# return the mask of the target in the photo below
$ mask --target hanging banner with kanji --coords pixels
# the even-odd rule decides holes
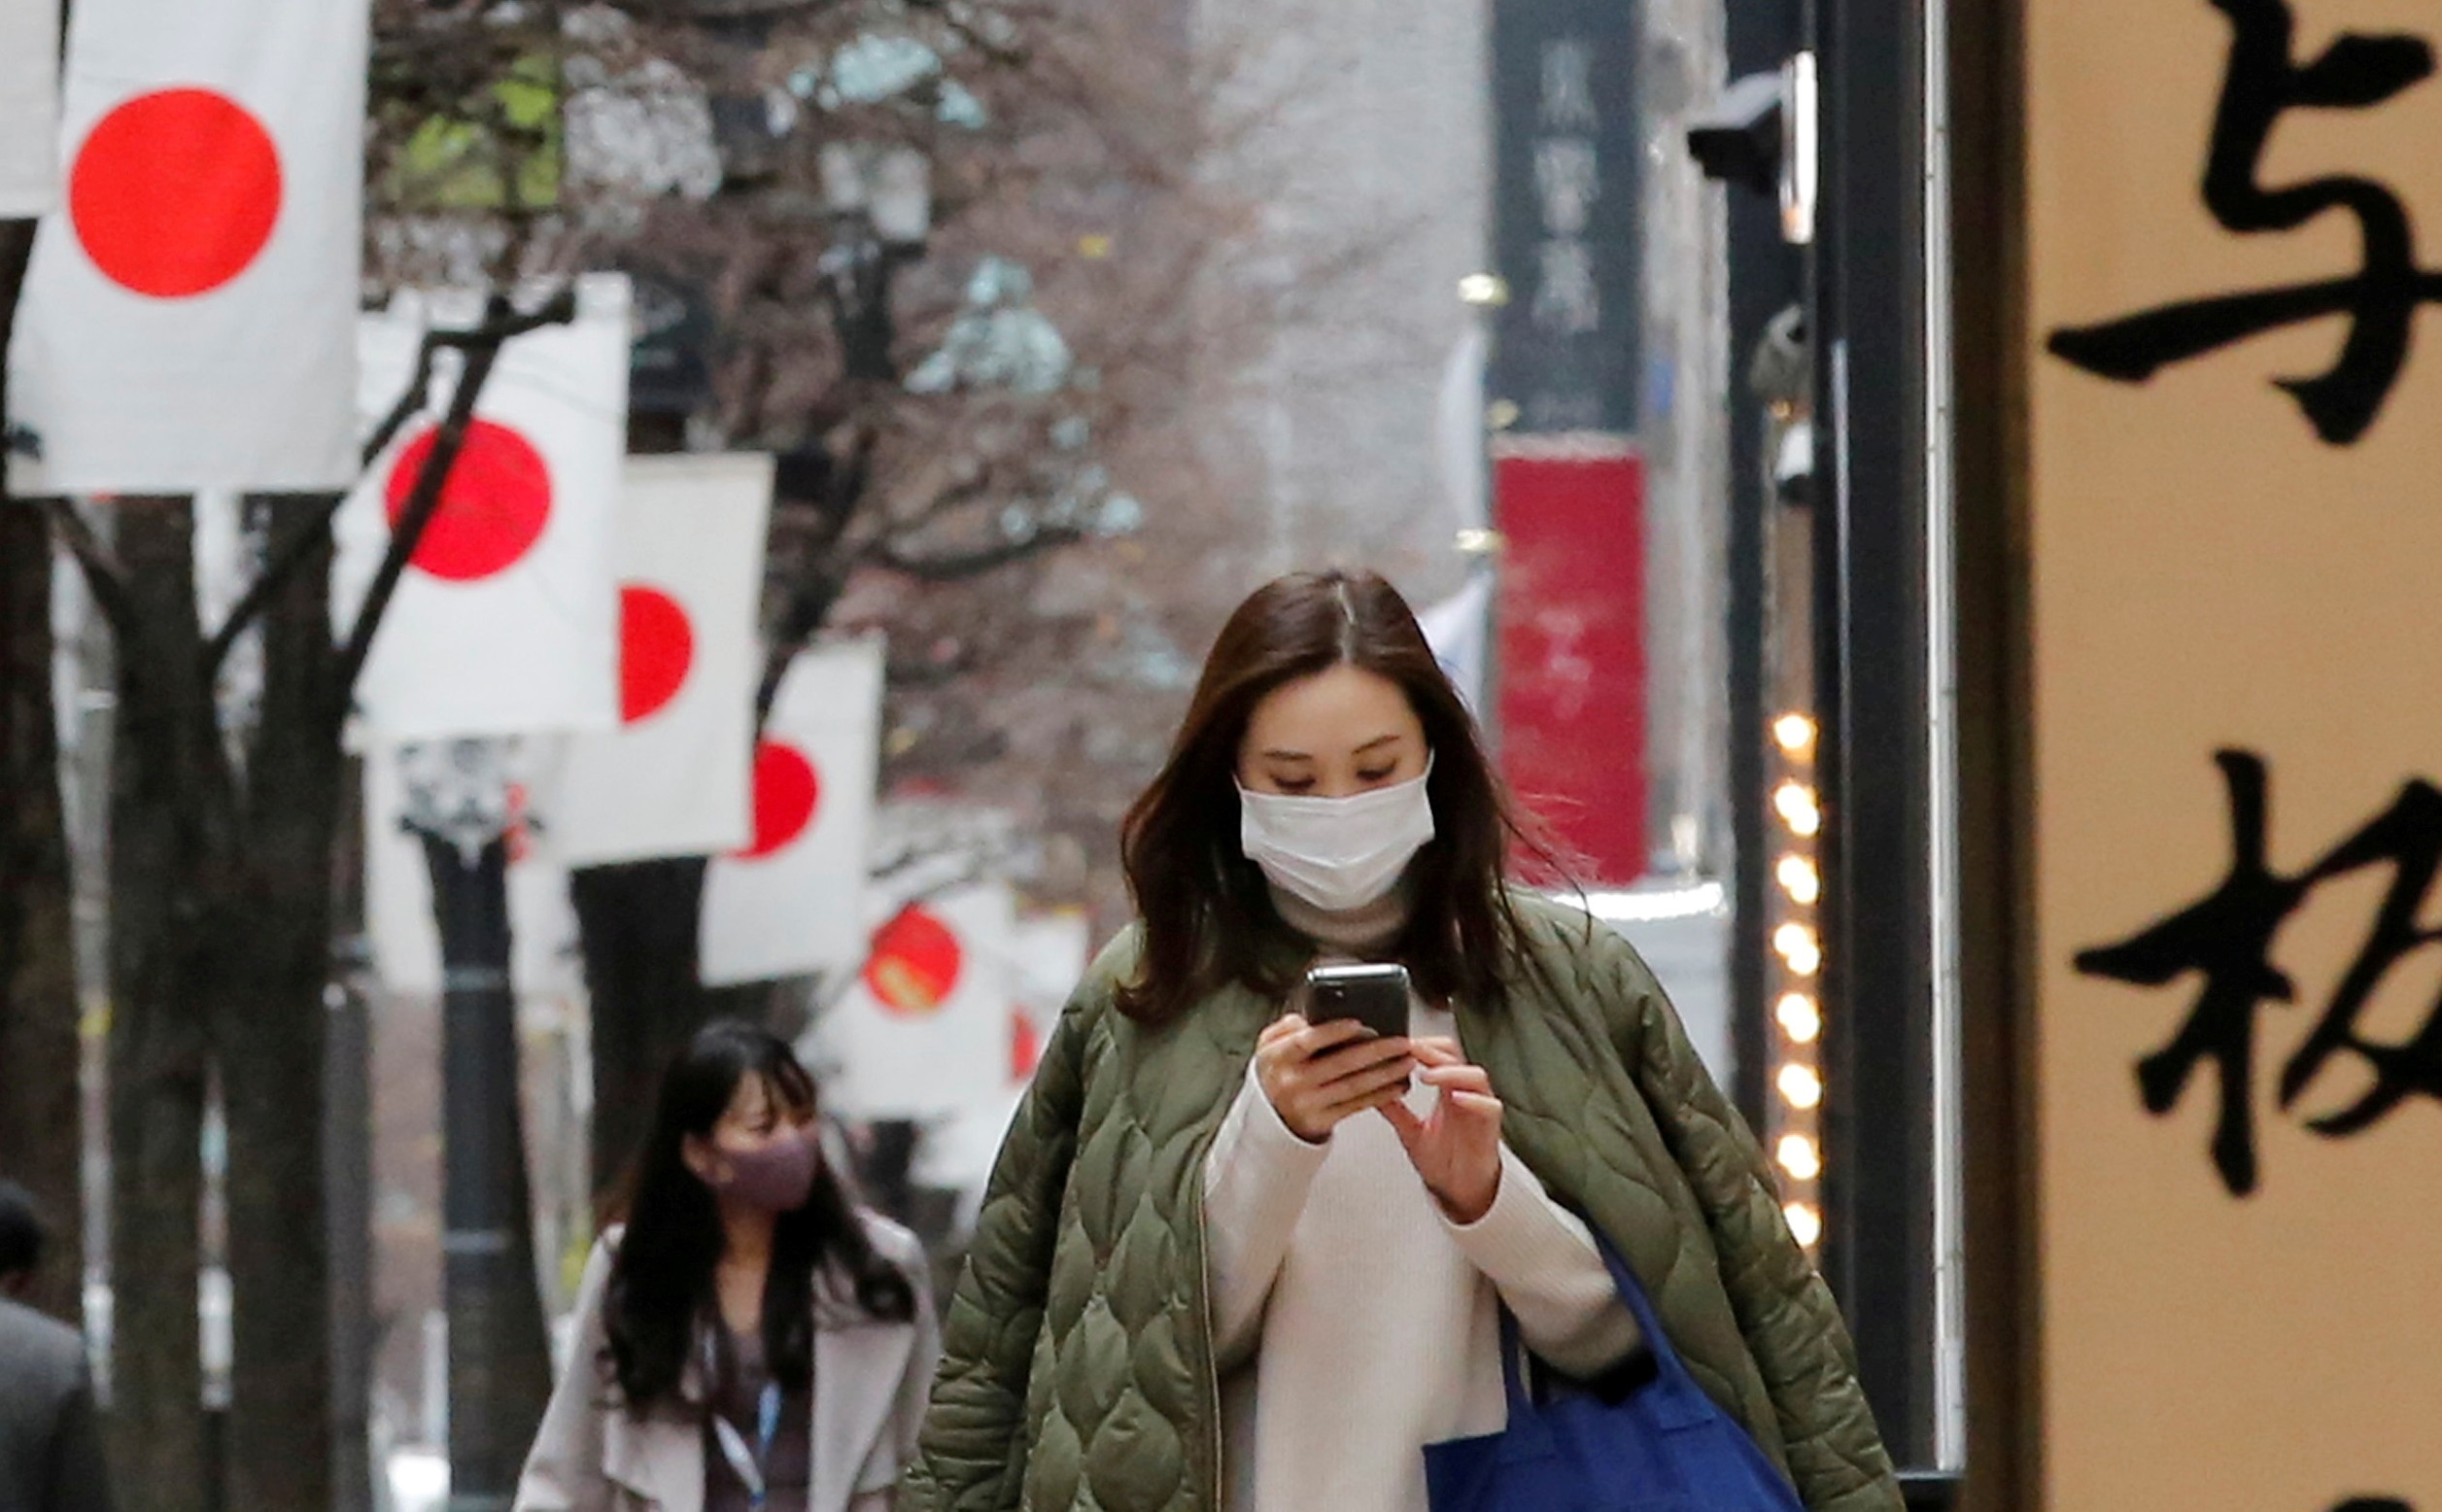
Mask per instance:
[[[864,905],[878,757],[883,655],[879,639],[862,639],[820,646],[797,656],[784,676],[753,762],[753,831],[747,845],[712,860],[705,882],[699,969],[705,985],[720,985],[859,970],[865,959],[868,928]]]
[[[826,1086],[826,1104],[855,1118],[945,1118],[1008,1103],[1008,1031],[1013,999],[1014,900],[1007,883],[983,880],[901,903],[875,924],[865,963],[843,995],[826,1008],[813,1029],[818,1060],[832,1069]]]
[[[343,490],[357,475],[353,413],[361,258],[368,0],[77,0],[70,20],[60,131],[63,200],[40,230],[10,356],[12,407],[40,441],[41,461],[12,473],[17,493],[180,494],[212,487],[253,491]],[[31,26],[0,18],[0,110],[8,109],[8,77],[27,67],[9,35]],[[17,152],[0,120],[0,154]]]
[[[1514,409],[1509,433],[1635,435],[1642,426],[1642,171],[1649,107],[1636,96],[1647,43],[1641,8],[1619,0],[1505,0],[1488,9],[1494,185],[1491,252],[1509,297],[1496,313],[1486,393],[1493,404]]]
[[[2442,297],[2442,252],[2417,232],[2442,223],[2442,86],[2431,83],[2442,17],[2431,6],[2243,0],[2026,0],[2028,604],[2035,1040],[2027,1080],[2036,1140],[2036,1357],[2044,1506],[2055,1512],[2398,1512],[2442,1510],[2442,703],[2434,695],[2442,553],[2442,376],[2429,306]]]
[[[756,625],[774,474],[768,455],[634,457],[626,463],[614,548],[618,578],[620,723],[617,730],[572,738],[563,784],[553,805],[555,848],[569,867],[728,852],[751,838],[754,699],[761,669]]]
[[[522,733],[610,731],[619,726],[619,597],[612,547],[624,450],[629,340],[627,282],[620,274],[591,274],[579,280],[576,319],[510,339],[482,393],[466,441],[383,620],[358,691],[358,713],[371,731],[393,740]],[[457,362],[440,365],[426,401],[350,497],[336,523],[331,600],[341,632],[351,623],[392,543],[453,392]],[[364,322],[364,400],[368,425],[406,389],[426,328],[469,328],[482,318],[479,299],[410,294]]]
[[[57,0],[0,0],[0,219],[29,219],[49,212],[56,202],[59,166],[57,148],[58,98]]]

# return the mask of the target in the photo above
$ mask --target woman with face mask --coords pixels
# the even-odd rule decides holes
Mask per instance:
[[[782,1039],[742,1021],[720,1021],[702,1030],[667,1072],[647,1139],[631,1179],[626,1224],[608,1229],[589,1261],[576,1304],[574,1348],[546,1412],[515,1496],[515,1512],[889,1512],[939,1352],[921,1252],[911,1235],[857,1206],[821,1152],[814,1082]]]
[[[1696,1380],[1791,1479],[1813,1512],[1897,1512],[1900,1494],[1858,1386],[1840,1314],[1784,1224],[1764,1157],[1695,1055],[1659,987],[1628,943],[1585,913],[1511,886],[1506,858],[1523,834],[1472,724],[1406,604],[1378,575],[1331,572],[1286,577],[1255,593],[1221,631],[1166,764],[1126,818],[1122,853],[1141,921],[1099,959],[1065,1010],[999,1159],[950,1317],[947,1354],[907,1495],[927,1512],[1427,1512],[1425,1447],[1504,1426],[1503,1317],[1548,1368],[1616,1394],[1651,1376],[1647,1343],[1613,1287],[1596,1234],[1628,1259]],[[1414,986],[1402,1036],[1309,1013],[1308,971],[1346,961],[1399,964]]]

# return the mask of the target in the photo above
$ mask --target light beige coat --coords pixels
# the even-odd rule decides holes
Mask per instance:
[[[901,1470],[911,1459],[939,1354],[939,1341],[921,1248],[908,1231],[869,1214],[866,1220],[876,1251],[906,1271],[916,1289],[915,1317],[911,1323],[883,1323],[817,1297],[808,1512],[891,1512]],[[570,1361],[550,1400],[518,1487],[513,1512],[704,1512],[707,1467],[702,1418],[696,1413],[659,1409],[639,1416],[624,1409],[599,1364],[605,1343],[602,1298],[619,1231],[614,1229],[594,1249],[580,1286]],[[680,1392],[688,1400],[703,1400],[702,1376],[691,1367]]]

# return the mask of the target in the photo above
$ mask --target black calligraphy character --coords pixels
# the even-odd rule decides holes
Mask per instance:
[[[2333,1507],[2332,1512],[2416,1512],[2412,1505],[2403,1499],[2389,1497],[2356,1497]]]
[[[2230,1192],[2253,1193],[2258,1181],[2251,1092],[2257,1005],[2294,1000],[2294,985],[2269,960],[2277,930],[2307,895],[2305,883],[2274,876],[2265,863],[2265,769],[2259,757],[2225,751],[2216,757],[2228,786],[2234,857],[2230,870],[2214,894],[2121,944],[2081,952],[2075,960],[2080,973],[2158,987],[2192,970],[2202,972],[2205,982],[2187,1021],[2170,1045],[2141,1062],[2138,1071],[2144,1106],[2158,1117],[2173,1110],[2191,1077],[2209,1058],[2218,1064],[2219,1112],[2212,1148],[2214,1161]]]
[[[2278,931],[2320,884],[2366,868],[2389,863],[2395,871],[2371,931],[2317,1025],[2283,1070],[2279,1102],[2287,1111],[2341,1051],[2360,1056],[2374,1072],[2374,1084],[2352,1108],[2309,1122],[2317,1133],[2336,1139],[2363,1132],[2416,1094],[2442,1099],[2442,1003],[2419,1034],[2401,1045],[2369,1041],[2357,1026],[2384,977],[2412,953],[2442,941],[2442,929],[2420,927],[2419,917],[2442,865],[2442,790],[2423,781],[2409,782],[2391,806],[2301,875],[2282,876],[2266,864],[2266,771],[2261,757],[2225,750],[2215,757],[2228,789],[2234,860],[2219,886],[2206,898],[2119,944],[2083,951],[2075,960],[2081,973],[2147,986],[2161,986],[2191,971],[2205,979],[2188,1018],[2170,1045],[2138,1064],[2143,1105],[2157,1117],[2172,1112],[2195,1072],[2209,1059],[2217,1064],[2219,1105],[2212,1151],[2215,1165],[2230,1192],[2245,1197],[2259,1184],[2253,1107],[2254,1043],[2260,1004],[2295,1002],[2295,985],[2270,960]]]
[[[2336,175],[2275,188],[2259,181],[2268,141],[2284,114],[2302,109],[2363,110],[2378,106],[2432,75],[2436,62],[2431,45],[2417,36],[2343,33],[2315,60],[2302,66],[2291,61],[2293,19],[2286,0],[2210,0],[2228,18],[2233,34],[2211,139],[2202,197],[2218,223],[2239,235],[2293,231],[2334,210],[2356,218],[2361,237],[2361,266],[2353,276],[2169,304],[2103,324],[2054,331],[2047,346],[2054,355],[2102,377],[2143,383],[2164,367],[2275,329],[2342,313],[2351,317],[2350,334],[2335,365],[2318,377],[2282,380],[2325,443],[2344,446],[2359,439],[2375,420],[2405,362],[2418,304],[2442,301],[2442,277],[2418,268],[2410,218],[2397,196],[2378,181]]]
[[[2370,1042],[2359,1035],[2356,1024],[2386,975],[2420,948],[2442,942],[2442,929],[2420,927],[2419,919],[2442,864],[2442,792],[2421,781],[2406,787],[2392,807],[2318,864],[2310,882],[2384,863],[2395,872],[2367,937],[2318,1024],[2285,1068],[2280,1084],[2280,1105],[2287,1110],[2336,1054],[2346,1050],[2362,1058],[2374,1071],[2374,1084],[2352,1108],[2311,1121],[2309,1127],[2327,1137],[2347,1137],[2371,1127],[2415,1094],[2442,1099],[2442,1003],[2417,1035],[2398,1046]]]

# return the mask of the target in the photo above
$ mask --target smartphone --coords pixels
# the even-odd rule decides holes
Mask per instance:
[[[1308,972],[1309,1003],[1305,1014],[1310,1022],[1319,1023],[1355,1018],[1380,1038],[1403,1038],[1409,1033],[1410,982],[1406,968],[1396,965],[1368,964],[1316,967]]]

